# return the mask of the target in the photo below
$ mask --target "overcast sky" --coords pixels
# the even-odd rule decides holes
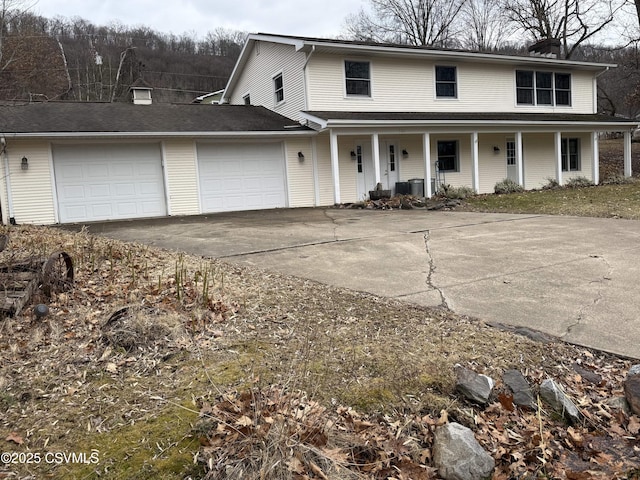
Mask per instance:
[[[32,13],[51,18],[58,16],[73,18],[77,16],[85,19],[96,25],[106,25],[115,21],[127,26],[147,26],[161,33],[195,33],[198,38],[204,37],[208,31],[212,31],[219,27],[256,33],[256,32],[323,37],[333,37],[340,34],[346,16],[350,13],[356,13],[363,4],[363,0],[329,0],[310,2],[295,0],[178,0],[38,0],[32,9]]]

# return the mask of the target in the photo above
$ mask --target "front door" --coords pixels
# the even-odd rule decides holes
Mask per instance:
[[[518,181],[518,177],[516,157],[516,146],[515,139],[509,138],[506,142],[506,162],[507,178],[517,183]]]
[[[380,146],[380,172],[383,189],[390,190],[394,193],[395,185],[399,180],[399,154],[397,144],[390,142],[382,142]]]

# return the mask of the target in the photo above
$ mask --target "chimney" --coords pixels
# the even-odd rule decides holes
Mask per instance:
[[[133,104],[140,105],[152,105],[152,98],[151,91],[154,89],[139,77],[131,86],[130,89],[132,96],[132,100]]]
[[[528,50],[531,56],[540,56],[550,58],[559,58],[561,50],[561,43],[559,39],[550,38],[552,39],[544,39],[537,42],[530,46]]]

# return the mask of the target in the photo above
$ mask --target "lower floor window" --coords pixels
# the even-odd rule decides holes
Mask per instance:
[[[438,141],[437,144],[438,165],[438,170],[443,171],[459,171],[458,152],[458,141]]]
[[[580,164],[580,143],[578,138],[563,138],[561,141],[561,157],[562,171],[578,171],[581,169]]]

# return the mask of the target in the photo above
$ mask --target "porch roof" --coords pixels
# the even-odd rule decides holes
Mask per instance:
[[[525,128],[530,127],[547,127],[557,129],[562,129],[579,127],[605,131],[633,129],[638,127],[639,122],[624,118],[601,114],[532,113],[522,113],[446,112],[361,112],[339,111],[306,111],[301,113],[305,119],[320,125],[321,129],[337,127],[404,127],[411,126],[418,127],[441,126],[479,128],[509,126]]]

